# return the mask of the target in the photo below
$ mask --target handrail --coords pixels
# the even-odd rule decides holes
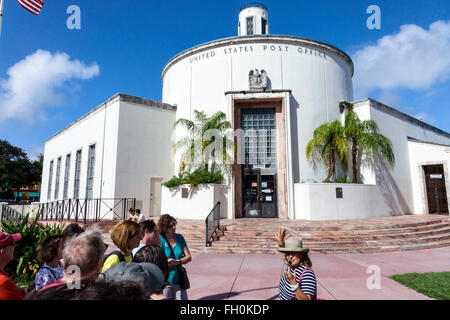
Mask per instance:
[[[8,206],[9,205],[3,205],[0,214],[0,221],[3,220],[8,220],[13,221],[16,223],[18,222],[23,215],[24,214],[19,212],[13,208]]]
[[[84,224],[88,224],[88,220],[96,222],[104,220],[105,216],[112,214],[111,219],[117,218],[123,220],[127,218],[128,208],[135,208],[136,204],[136,198],[90,198],[86,199],[68,199],[39,204],[41,215],[40,219],[45,220],[65,220],[75,219],[75,223],[82,219]]]
[[[217,202],[213,209],[211,211],[208,215],[205,220],[206,228],[206,237],[205,246],[207,247],[211,245],[211,241],[210,240],[213,236],[216,230],[219,228],[220,224],[220,202]]]

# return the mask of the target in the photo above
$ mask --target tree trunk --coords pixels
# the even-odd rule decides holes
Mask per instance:
[[[357,142],[356,144],[354,140],[352,143],[352,153],[351,151],[352,157],[352,183],[357,183],[357,146]]]
[[[328,174],[325,180],[323,181],[328,181],[333,175],[333,182],[337,181],[336,180],[335,173],[335,165],[336,161],[333,153],[330,154],[329,165]]]

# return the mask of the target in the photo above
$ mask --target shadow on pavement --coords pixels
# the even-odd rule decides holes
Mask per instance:
[[[254,289],[250,290],[246,290],[238,292],[233,292],[218,294],[213,295],[200,298],[196,299],[199,300],[221,300],[228,299],[232,297],[234,297],[246,292],[252,292],[262,290],[276,289],[278,286],[276,287],[270,287]],[[278,294],[274,296],[266,300],[275,300],[278,296]]]

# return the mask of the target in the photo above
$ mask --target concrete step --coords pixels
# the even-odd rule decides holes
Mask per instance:
[[[420,216],[405,216],[369,219],[350,220],[320,221],[265,219],[250,219],[222,220],[210,246],[205,246],[206,229],[204,220],[188,220],[178,219],[177,232],[182,234],[185,238],[191,251],[196,252],[241,253],[278,253],[275,235],[280,227],[286,228],[289,236],[303,238],[304,246],[311,248],[311,254],[380,252],[425,249],[446,246],[450,246],[450,218],[446,216],[435,216],[424,215]],[[105,236],[109,238],[109,232],[118,221],[100,221],[100,226],[105,230]]]
[[[399,239],[413,238],[431,236],[435,235],[450,234],[450,226],[441,223],[440,228],[417,232],[409,232],[383,233],[378,234],[376,232],[364,234],[362,233],[358,234],[346,233],[341,233],[337,232],[334,234],[328,232],[326,236],[314,233],[304,234],[306,233],[294,233],[289,231],[289,235],[300,237],[304,242],[307,241],[313,242],[318,241],[353,241],[376,240]],[[220,236],[219,241],[229,241],[260,242],[275,241],[275,237],[269,233],[257,233],[251,236],[238,234],[232,232],[230,233],[226,232],[224,236]]]
[[[318,254],[333,254],[366,253],[388,252],[397,251],[402,251],[419,250],[435,248],[450,246],[450,241],[423,243],[412,244],[400,246],[390,246],[354,247],[328,248],[316,248],[310,250],[311,255]],[[190,247],[190,252],[201,252],[246,254],[280,254],[277,250],[277,246],[269,247],[260,247],[256,248],[252,247],[238,247],[214,246],[210,247]]]
[[[379,224],[365,225],[346,225],[344,221],[339,224],[321,225],[322,224],[308,225],[299,224],[296,222],[282,224],[276,223],[269,225],[263,225],[256,223],[249,225],[242,224],[236,225],[237,224],[223,225],[226,227],[226,231],[231,232],[266,232],[277,231],[281,226],[293,232],[332,232],[330,233],[339,232],[375,232],[386,231],[388,232],[393,229],[402,230],[409,228],[419,228],[439,224],[450,224],[450,220],[435,219],[431,220],[414,223]]]

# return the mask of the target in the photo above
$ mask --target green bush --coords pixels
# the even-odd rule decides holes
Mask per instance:
[[[194,187],[203,184],[207,184],[211,183],[218,184],[222,184],[224,181],[224,177],[220,171],[214,172],[203,170],[197,170],[191,173],[184,173],[174,177],[168,181],[162,184],[166,187],[171,188],[176,187],[184,184],[188,184]]]
[[[11,234],[18,233],[22,234],[22,240],[16,243],[13,260],[5,267],[5,272],[9,274],[14,282],[19,286],[26,289],[30,283],[34,282],[36,273],[42,264],[37,259],[37,253],[39,248],[39,244],[44,238],[48,236],[62,233],[65,223],[57,226],[48,226],[44,227],[36,222],[39,216],[38,214],[32,221],[29,221],[29,214],[19,219],[17,223],[13,221],[5,220],[1,220],[1,229],[5,232]]]

